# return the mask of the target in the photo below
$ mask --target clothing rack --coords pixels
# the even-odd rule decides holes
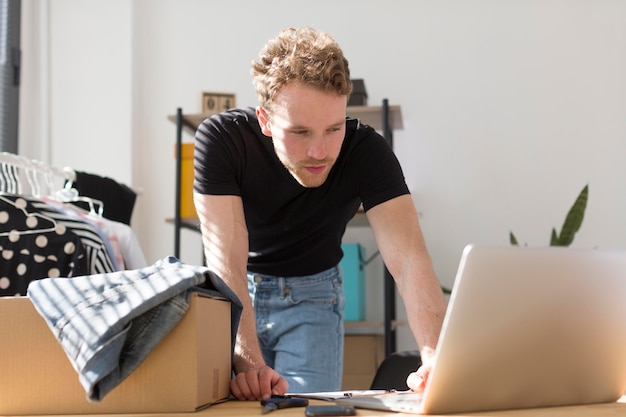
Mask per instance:
[[[28,195],[39,198],[44,197],[49,197],[61,202],[85,202],[89,207],[91,212],[102,216],[104,208],[104,203],[96,198],[81,196],[73,186],[77,176],[73,168],[67,167],[61,168],[49,165],[41,161],[2,151],[0,155],[0,194]]]
[[[129,212],[118,207],[128,201],[118,189],[127,190],[115,181],[115,189],[109,184],[115,180],[98,176],[97,182],[90,178],[95,175],[77,171],[68,167],[60,168],[26,157],[6,152],[0,152],[0,202],[3,214],[3,221],[0,230],[0,251],[3,258],[0,268],[5,285],[0,288],[0,297],[26,294],[29,282],[45,277],[70,277],[82,275],[110,273],[115,271],[137,269],[148,266],[136,236],[130,227],[130,212],[127,223],[117,219],[120,212]],[[111,209],[104,213],[104,200]],[[134,205],[134,193],[131,200]]]
[[[26,157],[6,152],[0,153],[0,192],[12,194],[24,194],[38,197],[54,195],[58,191],[64,189],[71,189],[72,184],[76,179],[76,172],[70,167],[60,168],[45,164],[41,161],[30,159]]]

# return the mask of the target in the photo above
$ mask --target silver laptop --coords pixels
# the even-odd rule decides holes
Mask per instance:
[[[336,403],[353,405],[357,407],[420,414],[436,414],[614,402],[626,392],[626,251],[592,250],[567,248],[487,247],[469,245],[463,252],[437,348],[437,357],[424,393],[396,393],[338,399]]]

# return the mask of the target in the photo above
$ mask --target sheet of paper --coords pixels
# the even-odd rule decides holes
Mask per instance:
[[[383,394],[390,392],[385,390],[347,390],[345,391],[314,392],[308,393],[288,393],[285,395],[302,398],[315,399],[321,400],[332,401],[336,399],[344,398],[348,398],[360,396],[370,396]]]

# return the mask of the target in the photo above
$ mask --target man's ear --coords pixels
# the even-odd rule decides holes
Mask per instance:
[[[270,137],[272,136],[271,131],[270,123],[268,114],[267,113],[263,107],[259,106],[256,109],[256,113],[257,117],[262,133],[267,136]]]

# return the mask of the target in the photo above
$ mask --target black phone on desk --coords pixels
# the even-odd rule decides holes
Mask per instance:
[[[309,417],[326,416],[356,416],[356,411],[353,406],[335,405],[308,405],[305,410],[305,416]]]

